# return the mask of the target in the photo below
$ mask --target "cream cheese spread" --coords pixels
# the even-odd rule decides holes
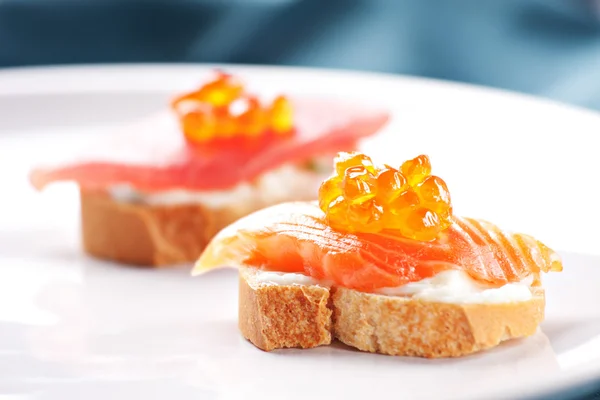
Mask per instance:
[[[439,273],[434,277],[396,287],[379,289],[376,293],[382,295],[407,297],[426,301],[459,304],[486,304],[520,302],[532,299],[531,287],[533,280],[533,275],[519,282],[507,284],[500,287],[490,287],[475,280],[462,270],[449,270]],[[312,285],[319,284],[330,287],[330,283],[320,282],[306,275],[294,273],[284,273],[265,271],[258,271],[256,275],[257,282],[280,285]]]
[[[280,202],[296,200],[309,200],[316,196],[319,185],[326,176],[319,169],[315,170],[306,169],[299,166],[287,164],[266,173],[261,176],[252,184],[245,182],[226,190],[195,191],[183,190],[171,190],[154,193],[142,193],[129,185],[115,185],[109,189],[110,196],[116,201],[124,203],[140,203],[152,205],[166,205],[201,204],[210,208],[217,208],[242,205],[255,207]]]

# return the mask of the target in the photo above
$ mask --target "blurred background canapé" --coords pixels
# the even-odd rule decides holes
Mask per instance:
[[[0,0],[0,67],[43,65],[100,63],[191,62],[265,64],[324,67],[406,74],[480,84],[538,95],[594,109],[600,109],[600,0],[588,0],[324,0]]]

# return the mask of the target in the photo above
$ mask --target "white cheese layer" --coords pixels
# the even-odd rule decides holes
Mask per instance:
[[[126,203],[139,203],[155,205],[201,204],[210,208],[218,208],[232,206],[246,206],[250,208],[280,202],[298,200],[310,200],[315,197],[321,182],[326,175],[319,170],[312,170],[288,164],[268,172],[259,177],[253,184],[246,182],[241,183],[234,187],[224,190],[197,191],[181,190],[172,190],[153,193],[141,193],[129,185],[119,185],[109,188],[109,195],[116,201]]]
[[[415,299],[437,302],[452,303],[468,303],[477,304],[518,302],[530,300],[532,296],[530,287],[533,282],[533,275],[520,282],[506,284],[500,287],[490,287],[475,280],[462,270],[448,270],[437,274],[433,277],[410,283],[399,287],[378,289],[378,293],[393,296],[409,296]]]
[[[315,285],[328,286],[330,285],[325,285],[319,281],[309,276],[301,274],[295,273],[286,273],[266,271],[257,271],[256,276],[256,281],[262,283],[267,284],[287,286],[292,285]]]
[[[465,272],[458,270],[450,270],[439,273],[434,277],[396,287],[379,289],[376,293],[383,295],[408,297],[427,301],[457,304],[486,304],[520,302],[532,299],[531,287],[533,280],[533,275],[520,282],[507,284],[500,287],[492,287],[484,285],[473,279]],[[320,284],[317,280],[301,274],[258,271],[256,278],[259,282],[282,285],[309,285]]]

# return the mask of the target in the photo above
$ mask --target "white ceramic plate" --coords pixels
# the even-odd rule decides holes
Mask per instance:
[[[486,219],[536,235],[564,255],[565,272],[547,277],[547,317],[540,332],[528,339],[507,343],[492,351],[457,360],[423,360],[358,353],[339,345],[309,350],[291,350],[262,353],[240,337],[236,324],[237,283],[234,271],[223,271],[191,279],[186,268],[158,271],[126,268],[86,258],[79,249],[77,195],[73,185],[54,186],[40,195],[27,186],[27,169],[47,155],[64,155],[118,125],[161,109],[173,92],[191,87],[205,77],[207,67],[158,65],[15,70],[0,72],[0,385],[0,393],[19,399],[221,399],[388,398],[518,398],[556,393],[600,379],[600,217],[597,202],[600,161],[595,143],[600,132],[600,118],[593,113],[509,93],[426,80],[378,75],[297,69],[232,67],[260,91],[282,90],[300,94],[318,94],[356,99],[389,107],[395,118],[378,139],[365,142],[364,147],[382,161],[397,162],[421,152],[431,155],[435,169],[449,183],[457,213]]]

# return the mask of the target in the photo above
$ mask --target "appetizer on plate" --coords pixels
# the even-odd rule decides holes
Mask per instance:
[[[135,265],[162,266],[195,261],[210,239],[223,227],[252,211],[284,201],[312,199],[323,176],[323,160],[329,160],[339,150],[355,150],[359,140],[380,130],[389,119],[386,112],[344,102],[323,99],[295,98],[281,95],[269,100],[250,94],[239,78],[219,71],[215,78],[194,91],[180,95],[172,101],[170,109],[132,126],[128,126],[102,145],[93,147],[90,154],[78,154],[78,160],[56,166],[37,168],[31,172],[30,181],[39,190],[56,181],[75,181],[80,189],[83,246],[86,252],[97,257]]]
[[[219,232],[196,263],[193,273],[200,274],[217,267],[231,266],[240,268],[239,327],[243,335],[259,348],[267,351],[287,347],[307,348],[329,344],[334,337],[358,350],[394,355],[432,357],[457,357],[494,347],[506,340],[533,335],[544,317],[545,295],[540,276],[542,272],[562,271],[562,263],[558,254],[531,236],[507,232],[490,222],[453,215],[450,193],[444,179],[432,174],[430,160],[425,154],[405,162],[397,169],[387,165],[375,166],[367,155],[354,152],[338,154],[334,162],[334,173],[320,185],[317,202],[290,202],[266,208],[243,218]]]

